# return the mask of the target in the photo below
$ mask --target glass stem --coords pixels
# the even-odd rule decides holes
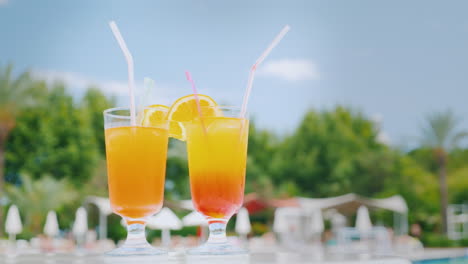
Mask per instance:
[[[149,244],[146,239],[145,232],[146,221],[128,221],[127,219],[127,238],[124,244],[124,246],[129,247],[139,247],[144,246]]]
[[[209,232],[208,243],[227,243],[226,230],[227,221],[223,219],[219,219],[213,220],[215,219],[210,219],[209,222]]]

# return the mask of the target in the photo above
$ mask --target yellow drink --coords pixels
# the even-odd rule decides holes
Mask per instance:
[[[157,212],[161,209],[163,203],[166,163],[168,140],[168,129],[149,127],[129,127],[121,127],[107,128],[105,131],[105,136],[108,176],[108,181],[110,201],[113,211],[123,217],[135,219],[143,218],[151,215]]]
[[[203,126],[199,119],[185,125],[187,132],[187,145],[190,179],[192,197],[195,208],[200,212],[209,218],[222,219],[229,219],[239,209],[243,202],[245,179],[248,133],[248,120],[239,118],[223,117],[208,117],[203,119]]]

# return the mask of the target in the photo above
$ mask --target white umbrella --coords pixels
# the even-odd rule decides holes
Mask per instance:
[[[88,196],[86,199],[86,203],[91,204],[93,204],[98,208],[99,212],[99,239],[106,239],[107,235],[107,218],[111,213],[112,215],[112,210],[109,199],[108,198],[93,196]]]
[[[196,211],[192,211],[192,212],[182,218],[182,222],[184,226],[207,226],[208,224],[207,220],[206,219],[203,215]]]
[[[289,231],[292,220],[294,220],[301,216],[302,213],[300,208],[292,207],[281,207],[276,209],[274,214],[273,231],[277,233],[288,233]]]
[[[370,218],[368,209],[364,206],[360,206],[358,209],[357,213],[356,224],[356,229],[361,233],[366,233],[370,231],[371,231],[372,227],[371,219]]]
[[[196,211],[192,211],[192,212],[182,218],[183,225],[186,226],[200,226],[200,242],[202,242],[207,239],[206,238],[208,232],[207,230],[208,222],[204,216]]]
[[[346,226],[346,217],[343,215],[337,212],[331,216],[332,231],[335,232],[336,232],[341,228],[342,228]]]
[[[324,230],[324,224],[321,210],[320,209],[316,209],[312,214],[312,218],[311,229],[312,233],[315,234],[322,233]]]
[[[14,241],[17,234],[21,233],[22,229],[22,224],[18,208],[17,209],[16,205],[11,205],[7,213],[6,221],[5,226],[6,234],[7,232],[10,236],[10,240]]]
[[[173,213],[174,212],[165,206],[158,214],[149,218],[147,225],[149,228],[158,229],[162,229],[162,246],[169,246],[170,242],[170,230],[177,230],[182,228],[182,221]]]
[[[75,221],[73,225],[72,231],[75,236],[80,236],[84,235],[88,231],[87,214],[86,210],[82,207],[81,207],[77,209],[75,216]]]
[[[235,226],[235,231],[239,234],[243,236],[245,236],[251,231],[251,227],[248,210],[246,208],[242,207],[237,214]]]
[[[88,230],[87,215],[86,211],[83,207],[79,207],[81,208],[78,208],[75,214],[75,220],[72,228],[72,232],[76,240],[78,246],[81,247],[84,243],[86,240],[86,234]]]
[[[47,236],[52,237],[56,236],[59,232],[59,228],[58,223],[57,216],[55,212],[56,211],[49,211],[47,215],[46,222],[44,228],[44,232]]]
[[[19,211],[16,205],[11,205],[7,213],[6,221],[5,225],[5,229],[8,234],[13,234],[15,235],[21,233],[22,229],[22,224],[20,216]]]

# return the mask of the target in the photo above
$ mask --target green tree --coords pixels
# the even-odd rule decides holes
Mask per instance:
[[[421,163],[421,161],[412,157],[411,153],[406,155],[400,154],[395,160],[393,167],[393,173],[392,177],[388,177],[385,182],[385,186],[378,196],[383,197],[388,197],[397,194],[401,195],[407,203],[409,210],[409,221],[413,223],[418,222],[424,222],[425,226],[425,230],[430,230],[435,226],[437,218],[433,216],[437,215],[438,209],[437,203],[438,199],[437,180],[437,176],[425,167],[425,162]]]
[[[19,112],[17,119],[17,125],[12,131],[6,146],[7,152],[7,173],[13,178],[23,172],[29,174],[34,178],[38,178],[45,174],[49,174],[53,177],[58,179],[67,177],[78,186],[82,185],[92,174],[98,159],[98,149],[88,116],[86,111],[76,106],[71,95],[69,95],[62,84],[55,84],[48,91],[40,104],[25,108]]]
[[[272,165],[272,161],[277,154],[279,139],[272,133],[266,130],[259,129],[252,119],[249,126],[248,157],[247,161],[246,180],[246,185],[245,187],[246,193],[255,192],[260,195],[261,198],[267,199],[272,198],[275,194],[275,189],[272,180],[272,176],[275,168]]]
[[[458,127],[460,121],[451,111],[447,110],[448,111],[437,112],[427,115],[426,122],[422,129],[422,145],[431,148],[438,168],[440,202],[441,229],[443,233],[447,233],[447,214],[448,198],[447,173],[448,153],[455,148],[458,147],[460,140],[467,136],[467,132],[459,130]]]
[[[25,72],[16,77],[13,74],[13,67],[11,64],[5,67],[0,67],[0,199],[4,192],[5,170],[5,153],[6,143],[9,136],[16,123],[16,118],[20,110],[26,105],[30,103],[30,97],[28,94],[30,79],[29,73]],[[0,226],[3,226],[3,210],[0,208]],[[0,228],[0,237],[3,233],[2,228]]]
[[[186,143],[175,139],[170,139],[169,142],[167,162],[166,171],[166,181],[165,186],[167,199],[190,199],[190,187],[187,156],[186,149]]]
[[[71,203],[77,199],[77,194],[73,188],[68,183],[65,179],[60,180],[56,180],[49,176],[44,176],[37,180],[33,180],[33,178],[29,176],[23,175],[20,179],[22,185],[18,186],[7,184],[6,189],[8,198],[16,205],[17,205],[24,220],[24,224],[26,231],[35,234],[41,233],[43,224],[48,211],[51,210],[59,210],[64,206]]]
[[[448,187],[450,191],[449,194],[449,201],[452,203],[459,204],[468,203],[468,167],[467,163],[468,157],[468,149],[460,149],[462,148],[453,150],[449,154],[449,158],[450,162],[448,165]]]
[[[81,106],[86,113],[89,117],[90,124],[94,134],[95,141],[98,145],[101,156],[105,156],[104,124],[103,111],[110,108],[114,105],[114,99],[110,99],[105,96],[98,88],[92,87],[87,90],[82,101]]]
[[[350,192],[356,192],[360,194],[372,196],[383,190],[386,178],[391,177],[394,160],[394,155],[387,146],[378,142],[377,138],[379,131],[375,124],[358,112],[341,107],[337,107],[331,111],[318,112],[311,110],[306,114],[302,122],[296,131],[282,143],[275,162],[276,166],[275,180],[276,184],[289,180],[293,180],[303,195],[309,195],[315,197],[335,195],[339,195]]]

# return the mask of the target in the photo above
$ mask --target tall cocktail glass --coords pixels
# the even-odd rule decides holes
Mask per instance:
[[[168,141],[168,125],[166,121],[146,126],[131,126],[130,119],[130,112],[128,108],[112,108],[104,111],[106,155],[107,161],[109,196],[113,212],[123,217],[127,225],[127,239],[122,246],[107,253],[107,255],[119,256],[134,255],[156,255],[166,253],[153,247],[147,242],[145,235],[145,228],[148,217],[158,212],[162,208],[164,193],[164,188]]]
[[[226,225],[231,216],[239,210],[243,202],[246,166],[249,121],[245,118],[239,118],[240,107],[214,106],[210,107],[202,107],[201,113],[209,114],[185,124],[187,139],[187,146],[191,191],[194,208],[208,219],[210,234],[207,242],[199,247],[187,251],[188,254],[213,255],[238,254],[248,253],[245,249],[229,244],[226,235]],[[217,113],[213,115],[209,113]]]

